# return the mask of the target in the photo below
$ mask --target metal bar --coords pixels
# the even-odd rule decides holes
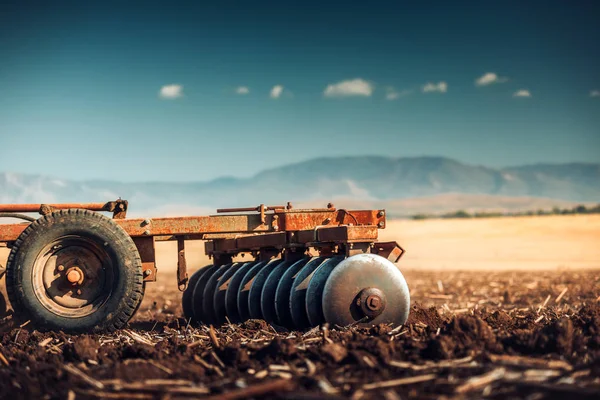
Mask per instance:
[[[265,224],[261,223],[259,214],[248,214],[246,215],[226,215],[182,217],[164,218],[142,219],[134,219],[114,220],[131,236],[152,236],[175,235],[187,235],[211,233],[233,233],[238,232],[242,233],[263,232],[272,231],[271,222],[273,215],[267,215]]]
[[[0,212],[39,212],[43,205],[48,206],[54,209],[85,209],[93,211],[107,211],[106,207],[108,203],[67,203],[63,204],[0,204]]]
[[[255,207],[232,208],[225,208],[217,209],[216,212],[219,213],[224,213],[247,212],[260,212],[261,206],[260,204],[259,206]],[[263,206],[263,207],[265,211],[283,210],[287,207],[285,206]]]
[[[283,231],[296,231],[314,229],[321,226],[358,225],[366,225],[385,228],[385,216],[382,210],[370,210],[348,211],[342,209],[326,211],[303,210],[283,211],[271,214],[264,214],[264,224],[259,214],[222,215],[143,219],[115,219],[114,222],[121,226],[131,237],[182,235],[190,236],[208,234],[231,233],[259,233]],[[15,241],[28,224],[7,224],[0,226],[0,242]]]

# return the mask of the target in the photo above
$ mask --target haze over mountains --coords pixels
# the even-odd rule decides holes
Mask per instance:
[[[130,210],[133,214],[154,213],[171,215],[176,214],[209,213],[220,207],[254,206],[260,204],[283,204],[290,200],[296,205],[324,206],[329,200],[341,207],[383,207],[398,216],[422,212],[442,212],[460,209],[493,210],[521,210],[586,203],[600,202],[600,164],[581,163],[561,164],[542,164],[498,169],[464,164],[448,158],[432,157],[393,158],[373,156],[321,158],[266,170],[250,178],[225,177],[206,182],[177,183],[161,182],[124,183],[116,181],[71,181],[40,175],[27,175],[8,172],[0,173],[0,203],[16,203],[97,202],[113,200],[119,197],[130,200]]]

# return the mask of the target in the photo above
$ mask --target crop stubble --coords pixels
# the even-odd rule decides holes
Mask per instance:
[[[137,399],[203,397],[226,394],[230,398],[255,397],[308,398],[437,398],[441,395],[450,398],[596,398],[600,390],[600,272],[593,268],[598,250],[592,243],[598,238],[598,221],[553,218],[539,223],[531,218],[521,229],[510,220],[484,221],[453,221],[425,221],[428,226],[412,221],[403,222],[396,232],[388,232],[415,254],[400,264],[410,286],[413,306],[409,322],[402,327],[378,326],[370,329],[323,327],[306,332],[278,332],[260,320],[216,328],[189,326],[181,316],[180,293],[175,289],[173,272],[164,267],[160,282],[147,286],[147,297],[129,328],[115,334],[74,336],[61,333],[42,333],[15,325],[10,319],[0,326],[0,398],[124,398]],[[479,271],[427,270],[437,263],[419,248],[429,242],[432,247],[446,248],[458,260],[461,245],[465,261],[479,260]],[[560,252],[555,242],[546,243],[564,223],[561,246],[576,263],[570,265],[587,269],[555,268],[560,264],[549,264],[552,254]],[[485,258],[488,250],[500,249],[505,245],[516,246],[515,271],[507,271],[509,257],[500,265]],[[553,271],[527,271],[526,264],[534,259],[542,263],[533,263]],[[435,256],[444,259],[444,252],[434,251]],[[471,228],[481,223],[479,233]]]
[[[142,307],[128,329],[109,335],[72,336],[61,333],[42,333],[5,323],[0,346],[0,397],[97,398],[169,398],[202,397],[226,393],[232,396],[262,395],[296,398],[348,397],[359,398],[437,397],[442,394],[448,397],[526,397],[531,395],[593,397],[600,391],[600,278],[597,270],[582,271],[473,273],[469,272],[407,272],[414,301],[409,323],[402,327],[378,326],[370,329],[323,327],[306,332],[279,332],[261,321],[250,321],[240,325],[226,325],[217,329],[189,326],[182,317],[177,290],[150,289]]]

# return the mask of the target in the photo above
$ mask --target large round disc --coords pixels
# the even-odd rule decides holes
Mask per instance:
[[[232,276],[242,267],[248,263],[238,262],[239,263],[234,263],[232,267],[227,270],[219,279],[216,288],[213,299],[213,305],[215,313],[215,318],[219,324],[225,323],[227,319],[226,318],[226,306],[225,301],[227,289],[231,280]],[[230,318],[229,322],[233,322]]]
[[[275,308],[275,295],[278,283],[285,272],[294,262],[286,260],[276,266],[266,279],[261,294],[261,301],[260,301],[263,318],[266,322],[277,325],[281,325],[277,319]]]
[[[193,287],[192,311],[195,318],[197,322],[205,322],[204,318],[203,309],[203,304],[204,300],[203,295],[204,289],[208,281],[214,272],[218,270],[219,266],[212,265],[207,267],[205,273],[198,279],[194,288]]]
[[[228,271],[235,263],[229,263],[231,264],[222,265],[219,269],[215,271],[209,279],[205,287],[203,294],[203,302],[202,304],[203,314],[205,318],[205,323],[210,324],[216,325],[217,326],[221,324],[218,321],[220,320],[216,318],[214,307],[214,295],[217,288],[218,281],[224,273]]]
[[[343,256],[337,256],[326,260],[317,268],[310,279],[306,293],[306,310],[310,325],[312,327],[318,326],[325,322],[322,306],[322,296],[325,284],[326,281],[335,266],[339,264],[344,258]]]
[[[295,275],[289,298],[289,303],[292,320],[297,329],[305,329],[310,327],[310,322],[306,310],[306,292],[313,273],[321,264],[326,259],[323,257],[318,257],[312,259]]]
[[[248,305],[251,319],[263,319],[263,315],[261,309],[261,294],[265,283],[270,273],[279,265],[284,262],[282,259],[277,259],[269,263],[260,270],[253,280],[248,297]]]
[[[410,303],[410,296],[407,284],[400,270],[390,261],[380,256],[373,254],[358,254],[344,260],[333,270],[325,284],[322,301],[323,312],[327,322],[341,326],[346,326],[367,318],[361,325],[369,326],[381,323],[392,323],[396,325],[404,324],[408,318]],[[369,318],[361,309],[361,291],[368,289],[374,290],[381,294],[375,304],[379,310],[380,314]]]
[[[253,266],[245,275],[239,287],[237,295],[237,305],[239,314],[242,321],[250,320],[250,314],[248,304],[248,299],[251,286],[255,277],[261,269],[271,261],[262,261]]]
[[[243,321],[240,316],[237,305],[237,298],[239,289],[244,277],[249,270],[259,263],[258,261],[245,262],[232,276],[231,279],[227,282],[227,286],[225,290],[225,307],[227,318],[233,323],[239,323]]]
[[[193,313],[193,292],[196,284],[203,274],[205,274],[211,265],[209,265],[194,272],[191,276],[188,282],[188,286],[182,295],[182,303],[183,313],[186,321],[196,322],[196,319]]]
[[[281,278],[277,287],[275,298],[275,307],[278,321],[280,325],[291,330],[295,328],[295,326],[291,316],[289,298],[294,278],[304,266],[312,262],[318,261],[319,264],[322,259],[318,257],[307,258],[306,258],[295,263],[287,269]]]

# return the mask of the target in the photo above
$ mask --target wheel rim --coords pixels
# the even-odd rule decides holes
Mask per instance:
[[[115,279],[112,260],[105,248],[89,238],[80,236],[67,236],[55,240],[46,246],[39,254],[34,263],[32,280],[34,292],[41,304],[49,311],[59,316],[71,318],[79,318],[87,316],[97,311],[110,297]]]

